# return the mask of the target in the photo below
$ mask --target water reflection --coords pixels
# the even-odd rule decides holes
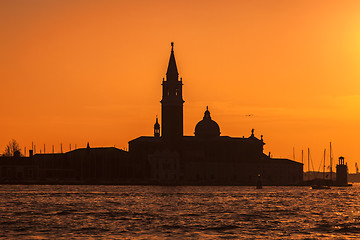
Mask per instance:
[[[26,238],[87,238],[91,237],[114,238],[151,238],[155,237],[190,238],[284,238],[301,239],[317,237],[326,238],[355,238],[360,237],[360,209],[358,201],[360,192],[360,185],[349,188],[334,188],[330,190],[312,190],[307,187],[266,187],[260,191],[250,187],[182,187],[126,186],[34,186],[6,185],[0,187],[1,216],[0,223],[0,237],[17,238],[21,237]]]

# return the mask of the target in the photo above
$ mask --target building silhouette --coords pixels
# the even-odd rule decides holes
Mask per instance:
[[[166,74],[166,80],[163,79],[162,85],[163,89],[163,93],[161,102],[162,110],[162,119],[161,123],[162,127],[162,132],[161,130],[163,141],[169,144],[173,145],[181,143],[183,135],[183,104],[184,102],[182,96],[182,79],[179,80],[179,76],[176,64],[173,47],[175,45],[171,42],[171,52],[168,66]]]
[[[206,106],[203,118],[196,124],[193,136],[183,136],[183,103],[182,80],[179,76],[174,51],[174,44],[171,42],[171,52],[166,77],[162,82],[161,121],[156,117],[153,136],[141,136],[129,142],[129,152],[112,147],[108,148],[91,148],[89,143],[86,148],[78,149],[64,153],[42,154],[33,154],[31,149],[29,158],[17,156],[17,160],[12,162],[7,158],[0,159],[0,182],[61,183],[108,184],[144,184],[179,185],[255,185],[260,181],[265,185],[293,185],[301,183],[303,179],[303,164],[287,159],[274,158],[263,153],[264,142],[263,137],[257,138],[253,128],[249,137],[239,137],[221,136],[220,125],[212,119],[210,111]]]
[[[347,186],[348,184],[348,168],[346,163],[345,162],[344,157],[340,156],[342,157],[339,157],[339,162],[336,166],[336,185],[341,186]]]
[[[199,121],[195,127],[194,136],[183,136],[183,111],[182,80],[179,76],[174,51],[174,44],[171,42],[171,52],[166,77],[162,82],[161,117],[161,137],[159,133],[159,125],[157,117],[154,127],[154,136],[141,136],[129,142],[129,157],[134,165],[134,172],[136,176],[154,184],[201,184],[210,185],[214,184],[237,185],[255,185],[260,175],[263,184],[284,185],[291,185],[301,183],[303,174],[303,164],[287,159],[275,159],[263,153],[264,142],[262,135],[260,139],[256,137],[253,128],[250,136],[240,138],[225,136],[221,136],[220,127],[212,118],[208,107],[206,107],[203,119]]]

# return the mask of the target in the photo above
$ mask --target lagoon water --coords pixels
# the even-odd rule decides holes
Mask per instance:
[[[50,185],[0,185],[0,238],[20,239],[82,239],[86,238],[121,239],[219,239],[266,239],[360,239],[360,184],[347,188],[333,188],[329,190],[312,190],[308,187],[265,187],[259,191],[252,187],[240,187],[228,186],[222,187],[188,186],[174,187],[148,186]]]

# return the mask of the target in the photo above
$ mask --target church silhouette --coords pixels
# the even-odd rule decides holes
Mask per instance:
[[[303,164],[287,159],[274,158],[263,153],[264,140],[256,137],[253,128],[249,137],[236,137],[222,136],[219,125],[212,119],[208,106],[206,108],[203,119],[199,121],[195,127],[194,136],[183,136],[183,103],[182,80],[179,76],[174,53],[174,44],[171,42],[171,52],[166,77],[162,82],[161,117],[161,126],[157,117],[154,123],[154,136],[142,136],[129,141],[129,152],[113,147],[92,148],[89,143],[86,148],[77,149],[64,153],[45,153],[35,154],[35,149],[31,149],[28,156],[0,157],[0,182],[5,183],[103,184],[148,184],[171,185],[256,185],[260,182],[264,185],[293,185],[300,184],[303,179]]]
[[[263,137],[259,139],[255,137],[253,128],[250,136],[240,138],[225,136],[221,136],[219,125],[213,120],[207,106],[202,120],[198,122],[195,128],[194,136],[183,136],[183,103],[182,88],[183,84],[178,72],[174,51],[174,44],[171,42],[171,52],[166,77],[162,82],[161,119],[161,129],[157,117],[154,126],[154,136],[142,136],[129,142],[129,157],[134,165],[134,172],[138,177],[155,184],[184,184],[207,185],[255,185],[260,178],[263,184],[276,185],[294,185],[302,182],[303,170],[302,164],[288,159],[271,158],[263,153],[264,142]]]

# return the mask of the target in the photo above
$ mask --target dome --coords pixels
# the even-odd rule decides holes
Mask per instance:
[[[220,130],[219,126],[216,122],[211,119],[210,113],[207,106],[206,112],[205,110],[203,121],[202,119],[200,122],[198,122],[195,128],[195,136],[201,137],[205,137],[207,138],[220,136]]]

